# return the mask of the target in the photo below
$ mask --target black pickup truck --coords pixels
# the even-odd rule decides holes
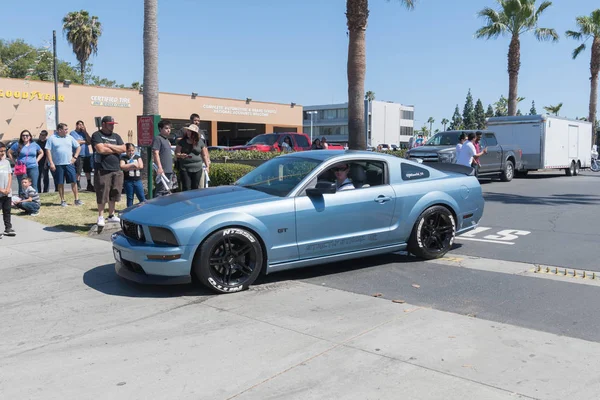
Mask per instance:
[[[479,158],[480,165],[477,171],[477,176],[482,176],[499,175],[502,180],[507,182],[512,180],[515,174],[515,170],[521,169],[521,160],[522,152],[517,146],[509,145],[500,145],[497,140],[493,132],[483,130],[480,142],[480,149],[487,148],[488,152]],[[464,131],[446,131],[437,133],[427,141],[424,145],[410,149],[406,154],[406,158],[411,159],[421,159],[423,163],[432,162],[437,162],[456,163],[456,146],[462,133],[468,134],[475,131],[462,130]]]

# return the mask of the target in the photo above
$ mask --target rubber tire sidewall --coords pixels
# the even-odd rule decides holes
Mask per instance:
[[[575,162],[575,167],[574,176],[578,176],[580,172],[580,167],[578,162]]]
[[[573,176],[574,174],[575,166],[574,168],[574,163],[571,163],[571,164],[568,169],[567,167],[565,170],[566,175],[569,176]]]
[[[452,247],[453,244],[456,237],[456,221],[453,215],[446,207],[437,205],[426,209],[418,218],[413,227],[410,238],[409,238],[407,250],[411,253],[420,258],[427,260],[435,259],[443,257]],[[430,251],[422,246],[419,241],[420,234],[423,222],[430,214],[435,212],[443,212],[450,218],[454,227],[451,239],[449,243],[448,248],[438,253]]]
[[[509,160],[507,160],[506,163],[504,170],[501,175],[501,180],[505,182],[509,182],[514,178],[515,174],[515,170],[513,162]],[[507,175],[507,171],[510,165],[512,169],[512,174],[510,177]]]
[[[263,267],[264,260],[263,255],[263,250],[259,240],[253,233],[241,228],[225,228],[215,232],[208,237],[202,244],[194,259],[193,268],[193,272],[198,280],[206,287],[218,293],[231,293],[243,291],[253,284],[260,274]],[[221,286],[213,278],[210,270],[209,261],[213,247],[223,238],[229,230],[229,235],[238,236],[242,236],[248,239],[252,238],[253,242],[253,246],[256,253],[256,265],[254,270],[247,281],[242,285],[227,287]]]

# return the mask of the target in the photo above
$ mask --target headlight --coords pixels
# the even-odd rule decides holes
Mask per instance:
[[[455,158],[455,154],[453,153],[440,153],[439,156],[439,161],[443,163],[453,163]]]
[[[142,225],[137,225],[136,228],[136,235],[138,240],[143,242],[144,240],[145,242],[144,234],[143,230]]]

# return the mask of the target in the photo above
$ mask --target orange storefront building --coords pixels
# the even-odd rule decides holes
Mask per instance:
[[[195,112],[201,116],[201,128],[205,131],[208,144],[228,146],[243,144],[258,134],[277,132],[302,132],[302,107],[293,103],[285,104],[254,101],[250,99],[241,100],[199,96],[194,93],[188,95],[167,93],[159,93],[159,108],[161,117],[173,121],[175,131],[188,124],[190,115]],[[60,83],[58,87],[59,119],[73,129],[77,120],[83,120],[91,134],[95,129],[95,118],[111,114],[119,124],[115,130],[126,141],[136,143],[137,134],[136,129],[137,116],[142,114],[143,96],[139,90],[120,89]],[[31,81],[16,79],[0,78],[0,139],[4,141],[18,137],[21,130],[28,129],[36,138],[42,129],[52,132],[55,127],[55,94],[53,82]]]

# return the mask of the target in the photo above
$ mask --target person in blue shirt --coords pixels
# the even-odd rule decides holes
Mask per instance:
[[[76,124],[76,129],[70,132],[70,134],[77,142],[80,146],[81,149],[80,154],[75,164],[78,191],[81,189],[80,181],[82,170],[85,174],[87,183],[86,191],[95,192],[91,179],[92,165],[91,151],[90,153],[91,138],[87,131],[83,121],[79,120]]]
[[[70,183],[74,197],[74,205],[79,206],[84,204],[79,198],[76,182],[76,174],[74,164],[81,150],[80,146],[74,138],[68,134],[68,128],[66,123],[59,123],[57,126],[57,132],[47,140],[46,149],[46,153],[48,161],[60,198],[62,208],[67,206],[64,194],[64,182]]]
[[[23,130],[20,135],[19,141],[11,146],[8,152],[8,156],[13,163],[24,164],[26,169],[24,173],[16,173],[19,187],[19,195],[23,194],[21,181],[24,176],[31,177],[34,183],[33,187],[38,190],[37,184],[39,175],[39,169],[38,165],[39,161],[43,156],[43,152],[38,144],[32,141],[32,136],[29,130]]]

